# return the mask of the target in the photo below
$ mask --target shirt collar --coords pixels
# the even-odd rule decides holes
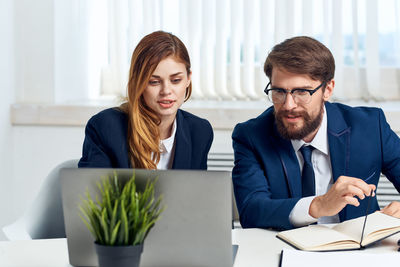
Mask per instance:
[[[176,117],[172,126],[172,132],[171,136],[166,139],[160,140],[160,149],[161,153],[171,153],[173,146],[175,138],[176,130],[176,126],[177,122],[176,121]]]
[[[307,144],[312,145],[312,146],[326,155],[328,155],[329,154],[328,149],[328,145],[327,124],[327,118],[325,106],[324,107],[324,111],[322,120],[320,128],[318,130],[316,135],[313,140],[309,143]],[[302,140],[291,140],[292,146],[296,152],[306,143]]]

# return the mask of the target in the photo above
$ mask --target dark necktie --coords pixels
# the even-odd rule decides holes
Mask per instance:
[[[315,176],[311,159],[312,152],[315,148],[311,145],[307,146],[303,145],[300,150],[302,154],[304,161],[304,163],[302,173],[302,197],[306,197],[315,195]]]

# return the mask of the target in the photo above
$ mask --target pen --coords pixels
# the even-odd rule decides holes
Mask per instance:
[[[374,171],[371,175],[364,180],[364,182],[366,182],[374,176],[376,172]]]
[[[364,182],[368,182],[368,180],[369,180],[375,175],[376,171],[374,171],[371,175],[364,180]],[[372,192],[371,190],[371,195],[370,196],[372,197],[373,190]]]
[[[366,209],[364,221],[362,231],[360,243],[360,247],[363,248],[362,243],[364,235],[364,232],[365,228],[368,215],[369,210],[372,197],[372,195],[373,191],[371,190],[370,196],[368,198],[367,208]],[[373,176],[369,176],[371,177],[367,178],[368,179]]]

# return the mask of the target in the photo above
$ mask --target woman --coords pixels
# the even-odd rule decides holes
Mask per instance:
[[[206,120],[179,109],[183,102],[189,98],[192,90],[191,81],[190,59],[186,47],[177,37],[169,33],[158,31],[145,36],[139,43],[135,49],[132,56],[129,76],[127,102],[116,108],[107,109],[92,117],[87,124],[85,132],[85,140],[83,146],[83,154],[77,166],[82,167],[136,168],[153,169],[207,169],[207,157],[213,138],[213,132],[210,123]]]

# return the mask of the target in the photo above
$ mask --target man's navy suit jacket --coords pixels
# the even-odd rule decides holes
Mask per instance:
[[[285,229],[294,228],[289,219],[289,214],[302,195],[301,188],[301,176],[299,163],[294,150],[290,141],[281,138],[276,129],[272,106],[258,117],[237,125],[232,134],[235,163],[232,175],[237,206],[240,216],[240,221],[243,227],[251,227]],[[396,188],[400,193],[400,139],[390,128],[381,109],[365,107],[359,107],[355,108],[340,104],[325,103],[328,123],[327,128],[330,158],[334,183],[340,175],[344,175],[364,179],[371,177],[366,183],[377,185],[381,172],[393,183]],[[367,204],[367,197],[356,207],[348,205],[339,213],[340,222],[346,220],[365,215]],[[370,205],[369,213],[380,209],[375,196]]]
[[[116,108],[111,108],[100,112],[91,118],[86,125],[82,156],[78,164],[79,167],[116,168],[131,168],[131,165],[128,152],[127,137],[127,125],[128,119],[127,114]],[[172,169],[207,169],[207,158],[213,139],[213,132],[210,123],[206,120],[189,113],[179,109],[176,116],[177,126],[175,138],[175,151]]]

